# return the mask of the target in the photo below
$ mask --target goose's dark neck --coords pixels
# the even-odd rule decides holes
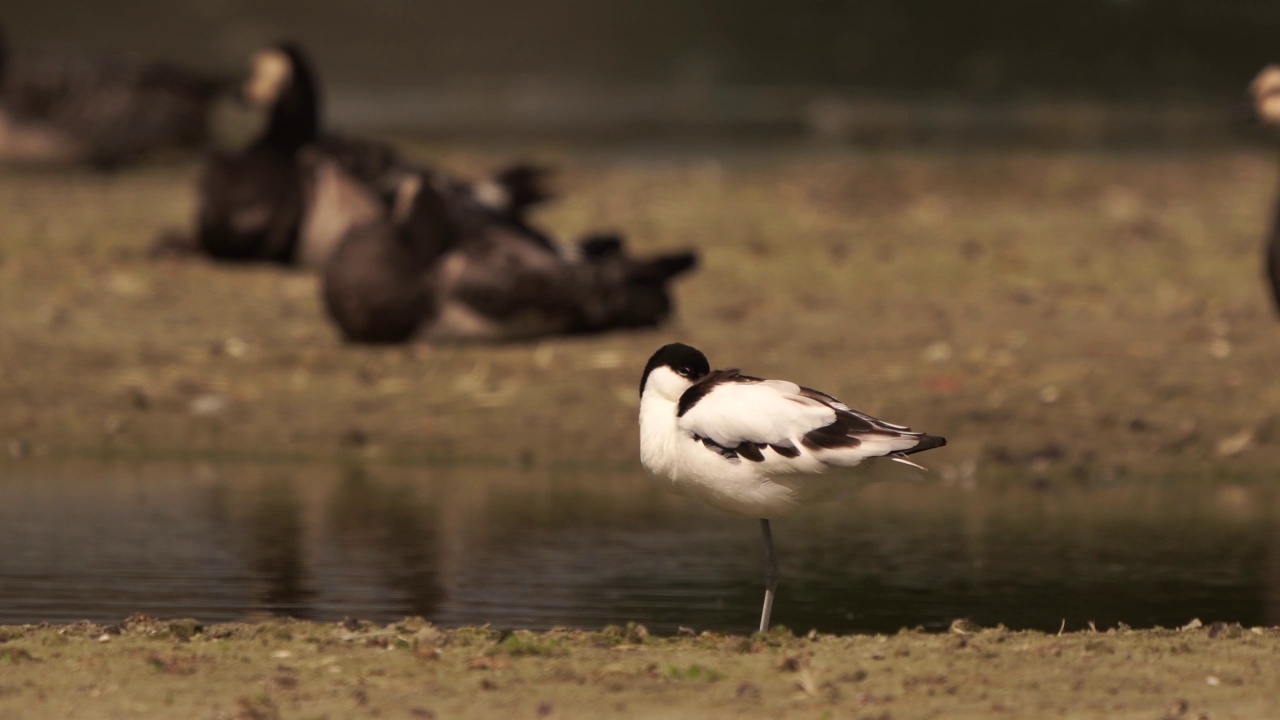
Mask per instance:
[[[1278,195],[1275,204],[1265,252],[1265,269],[1276,310],[1280,313],[1280,195]]]
[[[1280,190],[1278,190],[1276,199],[1273,207],[1271,224],[1267,238],[1269,246],[1274,247],[1280,246]]]
[[[426,268],[455,246],[457,241],[457,227],[444,199],[435,187],[426,184],[419,192],[408,215],[400,224],[399,231],[400,237],[418,269]]]
[[[309,74],[302,68],[296,68],[294,76],[271,108],[266,128],[261,142],[277,149],[292,152],[305,145],[313,142],[318,138],[320,121],[319,93]]]
[[[400,237],[417,269],[423,269],[430,266],[440,257],[456,246],[455,230],[452,225],[437,218],[410,218],[400,229]]]
[[[5,33],[4,28],[0,25],[0,91],[3,91],[5,84],[5,73],[9,56],[9,50]]]

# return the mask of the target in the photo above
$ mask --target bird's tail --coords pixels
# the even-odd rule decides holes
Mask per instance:
[[[516,163],[502,169],[495,175],[494,180],[505,189],[509,200],[509,212],[521,217],[531,208],[554,198],[554,193],[549,186],[549,179],[555,170],[547,166],[525,163]]]
[[[917,443],[914,447],[901,451],[901,455],[908,455],[940,447],[944,446],[948,443],[944,437],[925,434],[919,434]]]
[[[926,468],[906,458],[906,456],[946,445],[946,439],[942,437],[925,434],[920,434],[916,445],[908,449],[894,452],[889,455],[890,460],[916,468],[923,471],[928,471]]]
[[[613,329],[651,327],[659,325],[669,317],[673,308],[669,284],[675,278],[694,268],[697,263],[696,253],[689,251],[664,254],[648,258],[635,258],[628,253],[623,238],[618,234],[602,233],[587,236],[578,242],[578,260],[586,286],[579,330],[583,332],[599,332]]]
[[[625,268],[625,275],[628,282],[639,283],[665,284],[676,277],[695,268],[698,261],[696,252],[689,250],[664,254],[645,259],[628,256],[623,237],[616,233],[596,233],[584,237],[578,244],[578,256],[585,262],[602,264],[612,262],[622,264]]]
[[[659,255],[653,258],[633,261],[631,272],[631,281],[664,285],[677,277],[696,268],[698,261],[697,254],[691,250]]]

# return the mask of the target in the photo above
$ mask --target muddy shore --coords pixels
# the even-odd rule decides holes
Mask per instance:
[[[832,392],[861,409],[953,439],[929,464],[948,476],[1058,476],[1099,479],[1178,474],[1241,477],[1280,467],[1280,384],[1272,382],[1280,330],[1260,281],[1260,250],[1275,184],[1273,163],[1254,150],[1108,154],[1071,151],[860,151],[816,148],[711,150],[673,154],[585,151],[553,146],[497,151],[419,146],[416,154],[475,175],[515,152],[561,166],[561,199],[538,218],[564,238],[602,227],[624,229],[638,251],[690,246],[703,252],[703,269],[679,284],[677,317],[664,330],[503,346],[364,348],[344,346],[322,315],[315,278],[306,273],[147,257],[154,235],[190,220],[195,164],[162,165],[115,177],[9,169],[0,173],[0,327],[0,430],[6,463],[29,457],[324,461],[354,453],[369,460],[618,467],[635,464],[636,380],[645,359],[660,344],[677,338],[704,348],[714,364],[794,379]]]
[[[439,629],[417,619],[381,626],[357,622],[326,624],[285,621],[203,626],[193,621],[133,617],[118,625],[0,626],[0,719],[55,717],[98,718],[188,717],[199,718],[361,717],[452,718],[521,717],[617,717],[988,718],[992,717],[1137,718],[1254,718],[1267,716],[1280,689],[1274,670],[1280,657],[1280,631],[1195,622],[1183,629],[1052,634],[982,629],[959,623],[947,635],[905,632],[890,636],[794,636],[783,628],[758,637],[704,634],[654,639],[641,627],[607,628],[599,632],[500,633],[486,628]]]

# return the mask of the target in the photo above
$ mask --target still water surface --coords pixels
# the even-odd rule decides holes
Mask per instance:
[[[527,472],[489,468],[28,464],[0,468],[0,624],[91,620],[113,623],[135,612],[216,622],[272,614],[328,621],[348,617],[386,621],[417,614],[443,625],[490,623],[502,628],[598,627],[633,620],[668,634],[679,628],[751,631],[762,594],[760,539],[754,520],[723,516],[660,490],[641,473]],[[962,489],[934,481],[879,484],[843,502],[773,523],[783,575],[774,621],[801,631],[848,632],[893,631],[903,627],[945,628],[955,617],[1019,628],[1083,627],[1179,625],[1190,619],[1280,625],[1280,504],[1265,484],[1193,485],[1132,483],[1107,487]]]

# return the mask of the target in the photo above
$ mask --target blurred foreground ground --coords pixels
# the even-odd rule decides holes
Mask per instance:
[[[671,639],[651,639],[639,628],[504,634],[478,627],[443,631],[415,619],[389,625],[277,622],[203,627],[191,621],[159,622],[139,616],[116,626],[0,626],[0,716],[9,720],[52,717],[100,718],[187,717],[267,719],[285,717],[621,717],[988,718],[992,717],[1133,718],[1260,718],[1271,712],[1278,688],[1274,670],[1280,646],[1277,631],[1218,625],[1177,630],[1081,632],[1058,635],[997,630],[944,634],[794,638],[784,630],[755,638],[709,634]]]
[[[197,260],[151,260],[145,252],[158,230],[190,223],[196,164],[162,165],[116,176],[9,169],[0,173],[0,429],[6,463],[28,456],[324,460],[351,453],[398,462],[459,461],[518,466],[626,467],[636,463],[637,381],[645,359],[661,343],[679,339],[703,348],[715,364],[794,380],[832,392],[862,410],[951,438],[927,463],[944,478],[965,481],[991,473],[1061,474],[1083,479],[1175,473],[1240,476],[1280,466],[1280,385],[1274,382],[1280,331],[1261,282],[1260,255],[1276,182],[1273,162],[1259,150],[1112,152],[1008,150],[857,150],[819,146],[574,147],[552,143],[531,147],[416,146],[415,155],[473,175],[520,154],[559,165],[562,198],[539,218],[565,239],[596,228],[621,228],[639,251],[690,245],[703,252],[703,269],[679,285],[676,321],[661,331],[506,346],[371,348],[344,347],[323,316],[313,275],[271,267],[228,267]]]

